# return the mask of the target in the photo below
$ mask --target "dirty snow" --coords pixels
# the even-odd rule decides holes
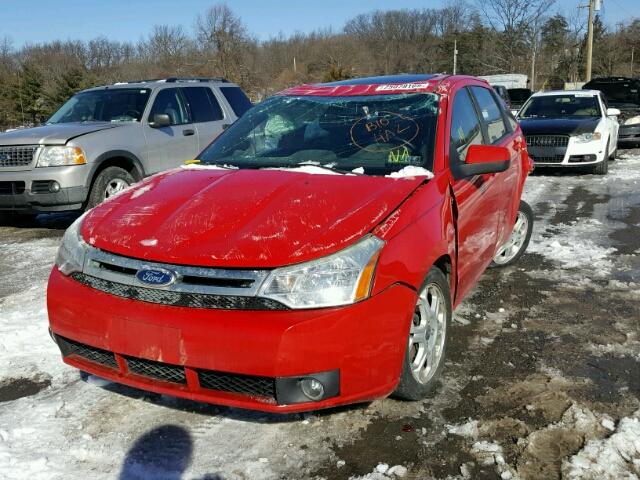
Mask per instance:
[[[640,477],[640,409],[630,418],[623,418],[614,433],[606,438],[589,440],[579,452],[563,464],[563,478],[586,480],[601,480],[636,479]],[[609,430],[614,429],[612,424],[602,425]]]

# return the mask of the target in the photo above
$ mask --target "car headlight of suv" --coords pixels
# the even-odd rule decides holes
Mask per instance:
[[[61,246],[59,248],[56,258],[55,263],[61,273],[67,276],[74,272],[81,272],[83,268],[87,248],[87,244],[83,241],[80,232],[80,228],[84,215],[75,220],[73,223],[64,233]]]
[[[602,134],[599,132],[594,132],[592,133],[585,133],[578,135],[574,137],[576,142],[581,143],[586,143],[599,140],[602,138]]]
[[[640,116],[635,116],[625,120],[623,124],[626,125],[633,125],[640,124]]]
[[[38,156],[37,167],[67,166],[72,165],[81,165],[86,164],[86,158],[84,152],[80,147],[64,146],[44,146],[41,150]]]
[[[295,309],[330,307],[355,303],[368,297],[373,283],[375,269],[380,252],[384,244],[382,240],[372,235],[368,235],[355,244],[329,256],[296,265],[276,269],[271,272],[259,290],[258,295],[265,298],[270,298]]]

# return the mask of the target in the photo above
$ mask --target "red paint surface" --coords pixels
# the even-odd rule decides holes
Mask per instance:
[[[280,266],[317,258],[339,250],[372,231],[386,242],[379,257],[371,298],[357,304],[338,308],[276,312],[191,309],[150,304],[114,297],[80,285],[54,270],[49,281],[48,304],[51,327],[56,334],[121,354],[181,365],[251,375],[284,376],[339,369],[341,377],[340,396],[322,402],[285,406],[264,403],[248,397],[202,390],[189,372],[189,386],[175,387],[69,358],[65,361],[86,371],[136,387],[202,401],[273,411],[300,411],[371,399],[391,393],[397,384],[416,295],[430,267],[444,258],[450,263],[453,303],[457,306],[488,265],[498,246],[506,240],[513,226],[524,182],[532,166],[519,128],[500,143],[512,157],[507,171],[455,180],[449,171],[450,103],[458,90],[468,85],[488,86],[484,81],[468,77],[437,77],[427,81],[419,89],[440,94],[440,110],[435,144],[434,178],[393,179],[367,176],[316,175],[270,170],[179,170],[154,176],[140,186],[89,212],[80,231],[87,242],[99,248],[122,255],[168,263],[210,266],[252,268]],[[294,95],[353,95],[380,94],[373,85],[330,87],[306,85],[283,92]],[[143,240],[158,240],[154,246],[143,246]]]

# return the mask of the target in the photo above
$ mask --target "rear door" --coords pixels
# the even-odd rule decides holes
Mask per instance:
[[[144,126],[144,132],[147,143],[147,164],[144,171],[149,174],[179,166],[186,160],[193,159],[199,151],[198,139],[195,126],[191,120],[187,104],[180,88],[167,88],[159,91],[155,97]],[[171,125],[160,128],[152,128],[149,124],[156,113],[169,115]]]
[[[219,102],[211,88],[207,86],[199,86],[197,87],[183,87],[182,90],[188,105],[191,116],[197,131],[198,147],[198,153],[211,143],[217,136],[221,134],[228,124],[232,123],[231,119],[225,118],[225,114]]]
[[[493,174],[487,174],[458,179],[453,179],[451,184],[457,207],[458,275],[457,297],[461,298],[466,295],[492,259],[496,249],[496,235],[498,224],[496,206],[491,203],[495,201]],[[452,170],[455,170],[454,162],[464,162],[470,145],[485,143],[486,128],[480,120],[478,108],[469,89],[465,87],[457,91],[453,100],[451,122],[449,158]]]

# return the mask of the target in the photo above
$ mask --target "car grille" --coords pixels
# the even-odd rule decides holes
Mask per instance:
[[[569,140],[569,136],[565,135],[530,135],[526,136],[526,140],[527,146],[532,147],[567,147]]]
[[[15,167],[22,167],[30,165],[33,160],[34,155],[38,147],[37,145],[29,145],[25,146],[0,146],[0,168]]]
[[[208,370],[202,370],[196,369],[200,388],[276,400],[276,379],[272,377],[264,377],[238,374]],[[185,367],[128,356],[120,356],[125,362],[129,373],[156,380],[188,386]],[[87,345],[56,335],[54,336],[62,353],[65,357],[76,356],[88,361],[120,370],[118,362],[114,353]]]
[[[129,357],[125,357],[128,369],[132,373],[163,381],[181,384],[186,384],[186,380],[185,371],[183,367],[148,360]]]
[[[78,356],[89,361],[113,368],[118,369],[118,364],[116,360],[115,355],[111,352],[70,340],[60,336],[56,336],[57,343],[64,357],[71,356]]]
[[[38,180],[32,182],[31,187],[31,193],[36,194],[45,194],[52,193],[50,187],[53,181],[47,180]]]
[[[254,396],[275,398],[275,382],[274,378],[232,374],[220,372],[203,370],[198,372],[200,386],[207,389],[244,394]]]
[[[274,300],[249,296],[232,296],[212,294],[189,293],[141,287],[133,285],[128,285],[98,278],[81,273],[76,272],[70,275],[75,280],[87,286],[103,292],[125,298],[151,303],[182,307],[213,309],[246,310],[287,310],[288,307]]]
[[[25,190],[25,182],[21,181],[4,181],[0,183],[0,195],[13,195],[22,194]]]
[[[562,163],[564,159],[564,154],[560,155],[556,155],[544,156],[535,155],[535,156],[530,154],[530,156],[534,161],[536,163]]]

